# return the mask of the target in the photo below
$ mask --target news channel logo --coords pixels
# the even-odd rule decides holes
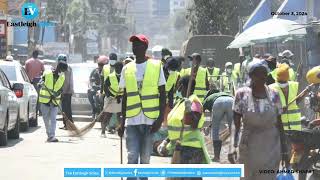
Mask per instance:
[[[28,20],[32,20],[38,17],[39,15],[39,9],[35,3],[24,3],[21,8],[21,12],[22,16],[23,17]]]

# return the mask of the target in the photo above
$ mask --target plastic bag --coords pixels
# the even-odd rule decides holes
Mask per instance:
[[[278,170],[281,172],[278,172],[276,179],[279,180],[294,180],[294,177],[292,173],[291,174],[291,169],[286,168],[282,168],[284,169]]]

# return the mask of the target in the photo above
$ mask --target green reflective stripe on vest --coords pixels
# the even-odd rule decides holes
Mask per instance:
[[[171,87],[175,87],[179,74],[177,71],[175,71],[171,73],[168,78],[165,86],[166,92],[168,92],[173,88]]]
[[[127,92],[127,97],[130,96],[135,96],[139,95],[139,92]]]
[[[195,85],[194,94],[197,95],[200,100],[201,103],[204,99],[203,96],[207,93],[206,86],[206,75],[207,71],[206,68],[200,67],[198,68],[200,69],[198,69],[195,81]]]
[[[53,72],[50,70],[43,72],[43,75],[45,79],[44,86],[46,87],[41,88],[39,94],[39,102],[42,103],[48,103],[52,100],[52,103],[56,105],[59,105],[60,103],[61,95],[60,95],[53,100],[51,99],[51,95],[50,94],[46,88],[53,92],[57,92],[62,88],[64,83],[65,77],[64,75],[60,75],[56,81],[55,83],[54,81]]]
[[[301,130],[301,113],[299,108],[296,103],[296,101],[289,106],[287,111],[283,112],[282,116],[281,114],[281,118],[284,128],[284,130]],[[286,102],[286,100],[283,92],[278,83],[273,83],[275,84],[270,85],[270,87],[278,91],[280,98],[282,107],[286,107],[288,102],[290,102],[297,96],[298,92],[298,88],[299,84],[298,82],[288,81],[289,85],[288,97],[288,101]]]
[[[111,73],[109,76],[110,86],[108,88],[112,95],[114,96],[123,94],[120,89],[119,87],[119,83],[115,72]]]
[[[169,126],[168,126],[168,130],[173,131],[179,131],[180,133],[181,127]],[[189,131],[196,130],[194,129],[190,126],[185,126],[184,129],[184,131]]]
[[[180,100],[174,107],[170,112],[168,115],[168,136],[170,140],[175,140],[179,139],[180,135],[180,131],[182,127],[182,126],[181,122],[184,116],[185,108],[184,100]],[[183,146],[187,146],[201,148],[201,144],[198,135],[200,134],[196,133],[203,127],[204,121],[205,119],[203,113],[199,122],[197,129],[193,129],[189,126],[184,126],[183,138],[181,143]],[[191,102],[197,101],[200,102],[200,99],[195,95],[193,95],[189,97],[189,98]]]
[[[137,104],[130,105],[126,107],[126,110],[130,110],[134,109],[139,108],[141,107],[141,103],[137,103]]]
[[[159,94],[158,85],[160,74],[161,66],[161,62],[159,61],[149,59],[147,60],[145,72],[144,77],[142,84],[142,88],[139,96],[136,77],[136,66],[135,62],[131,62],[126,65],[125,76],[126,87],[127,95],[127,106],[126,117],[133,117],[139,114],[142,108],[142,110],[145,116],[151,119],[155,119],[158,118],[160,112],[159,109]]]
[[[152,99],[159,98],[159,97],[158,93],[157,95],[151,95],[145,96],[141,96],[141,100],[147,100]]]

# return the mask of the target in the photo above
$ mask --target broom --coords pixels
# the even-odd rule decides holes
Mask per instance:
[[[63,117],[66,121],[66,126],[67,130],[70,130],[68,131],[72,132],[73,137],[74,136],[79,136],[80,138],[80,131],[75,125],[66,115],[63,111],[61,107],[57,102],[55,98],[51,99],[53,100],[56,105],[57,103],[58,108],[61,113]],[[44,84],[41,85],[48,91],[48,92],[50,96],[53,96],[51,92],[48,87]]]
[[[181,127],[179,139],[176,141],[175,148],[171,161],[172,164],[179,164],[181,161],[181,144],[183,137],[184,127],[184,123],[182,118],[181,124],[182,122],[182,127]],[[187,97],[189,97],[191,90],[191,88],[193,77],[192,75],[195,73],[191,73],[191,75],[189,79],[187,91]],[[195,66],[192,66],[191,72],[193,72],[195,68]],[[173,179],[172,177],[171,179]]]
[[[104,112],[105,111],[101,111],[99,115],[91,122],[87,125],[80,129],[80,135],[82,136],[91,130],[94,126],[97,121],[101,119],[101,117]],[[119,90],[118,91],[114,97],[115,97],[120,93],[121,93]],[[108,107],[111,103],[108,103],[107,106]],[[110,102],[109,100],[108,102]]]

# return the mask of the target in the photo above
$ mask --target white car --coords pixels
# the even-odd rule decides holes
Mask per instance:
[[[18,101],[16,95],[14,91],[22,91],[23,89],[23,85],[19,83],[17,83],[12,86],[11,86],[9,81],[3,71],[2,72],[0,68],[0,146],[4,146],[8,144],[7,143],[8,137],[16,139],[20,138],[19,137],[19,106]]]
[[[36,90],[30,81],[23,66],[17,61],[1,61],[0,64],[0,69],[5,73],[9,80],[11,84],[11,85],[15,83],[19,83],[23,84],[24,87],[22,91],[17,91],[15,92],[20,106],[19,111],[20,109],[20,130],[23,131],[27,131],[29,127],[29,126],[34,127],[38,126],[38,122],[36,110],[38,95]]]

